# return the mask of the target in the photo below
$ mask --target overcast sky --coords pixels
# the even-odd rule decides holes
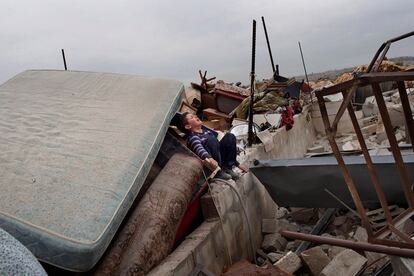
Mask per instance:
[[[209,75],[231,82],[240,81],[247,83],[250,71],[252,19],[257,19],[257,77],[260,79],[270,77],[271,67],[261,22],[261,15],[265,18],[275,62],[280,65],[281,74],[287,76],[299,75],[303,73],[298,44],[301,41],[309,73],[341,68],[369,62],[381,43],[388,39],[414,30],[414,0],[350,0],[286,1],[268,0],[264,1],[244,0],[219,1],[179,0],[172,1],[142,0],[93,1],[81,0],[62,1],[52,0],[0,0],[0,7],[0,83],[27,69],[63,69],[60,48],[65,49],[69,70],[112,72],[156,76],[177,79],[187,84],[191,81],[199,82],[198,69],[208,70]],[[393,46],[390,51],[390,56],[414,55],[414,37]]]

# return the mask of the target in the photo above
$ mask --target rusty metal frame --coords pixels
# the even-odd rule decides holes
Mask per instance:
[[[396,83],[400,95],[406,123],[411,140],[414,141],[414,123],[404,81],[414,81],[414,72],[370,72],[378,69],[392,42],[414,35],[414,31],[385,42],[379,49],[367,69],[367,73],[355,75],[353,79],[345,82],[316,92],[317,98],[329,143],[336,158],[361,220],[362,226],[366,229],[368,236],[368,243],[354,242],[288,231],[281,231],[282,235],[291,238],[305,240],[317,243],[325,243],[361,250],[371,251],[406,257],[414,258],[414,240],[397,229],[401,224],[414,215],[414,194],[411,189],[411,184],[394,132],[379,83],[391,81]],[[389,210],[387,201],[371,158],[351,102],[352,97],[358,87],[371,85],[391,148],[407,203],[409,208],[397,217],[393,219]],[[377,232],[373,229],[366,214],[363,204],[335,140],[337,125],[346,109],[349,113],[352,123],[363,153],[372,183],[382,207],[387,224]],[[344,99],[332,124],[330,123],[325,103],[323,96],[342,93]],[[392,233],[399,239],[387,239]]]

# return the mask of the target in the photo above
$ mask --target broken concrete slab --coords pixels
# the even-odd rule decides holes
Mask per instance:
[[[381,125],[378,125],[376,132],[376,143],[381,144],[383,141],[388,139],[383,124],[379,124]]]
[[[399,131],[397,131],[395,135],[397,142],[400,142],[404,140],[405,138],[405,137],[404,133],[403,133]]]
[[[388,263],[388,259],[385,254],[378,253],[374,252],[366,251],[365,254],[368,260],[368,263],[371,264],[375,263],[377,267],[382,267],[387,261]],[[357,241],[363,242],[367,242],[368,240],[368,235],[366,231],[363,227],[358,226],[354,234],[353,239]]]
[[[369,135],[367,136],[375,134],[377,129],[377,124],[370,124],[372,125],[368,125],[361,128],[362,134],[365,135]]]
[[[341,247],[337,246],[329,246],[328,251],[328,256],[331,260],[332,259],[337,255],[346,249],[346,248]]]
[[[287,254],[274,264],[277,267],[285,271],[293,274],[295,272],[302,266],[302,262],[301,260],[294,252],[290,251]]]
[[[391,153],[388,149],[384,148],[376,148],[368,151],[371,156],[376,155],[391,155]]]
[[[345,249],[334,257],[331,261],[322,271],[320,275],[323,276],[336,276],[341,275],[354,276],[358,274],[358,273],[367,261],[367,259],[356,252],[350,249]]]
[[[311,108],[312,122],[314,126],[317,133],[325,134],[325,129],[321,114],[317,103],[314,103]],[[340,136],[346,133],[353,133],[353,126],[351,121],[349,115],[348,111],[345,111],[343,115],[338,124],[337,132],[337,136]],[[335,118],[340,106],[342,103],[340,100],[335,102],[327,102],[325,103],[330,121],[332,122]]]
[[[309,269],[311,273],[311,274],[316,276],[320,274],[323,269],[329,264],[331,260],[328,256],[319,245],[315,247],[311,248],[301,253],[300,257]]]
[[[405,120],[402,104],[391,104],[386,106],[390,117],[392,126],[395,127],[402,126],[405,124]]]
[[[362,107],[362,111],[364,115],[364,117],[369,117],[377,114],[378,112],[378,107],[375,98],[375,96],[371,96],[366,98],[364,103]]]

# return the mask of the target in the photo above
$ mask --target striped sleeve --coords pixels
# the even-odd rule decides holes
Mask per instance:
[[[188,138],[188,145],[191,150],[203,160],[207,158],[211,158],[210,154],[208,152],[203,146],[201,140],[198,136],[194,135]]]

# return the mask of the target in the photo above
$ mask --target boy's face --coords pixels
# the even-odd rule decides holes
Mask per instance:
[[[191,131],[192,130],[202,125],[202,121],[199,119],[197,115],[191,114],[187,114],[186,116],[186,120],[187,122],[185,126],[185,128]]]

